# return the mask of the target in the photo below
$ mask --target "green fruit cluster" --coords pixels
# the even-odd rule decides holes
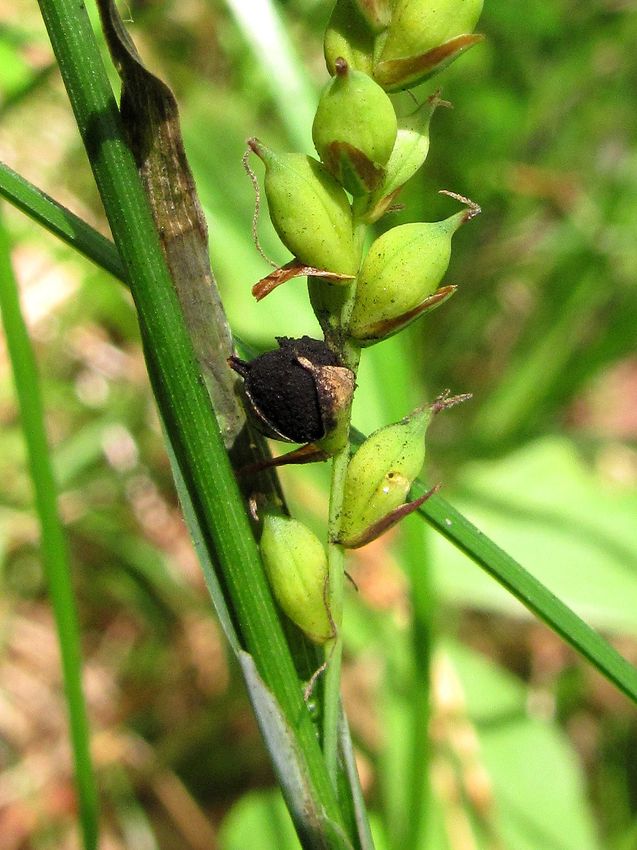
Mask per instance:
[[[434,407],[422,408],[371,435],[348,462],[349,417],[360,350],[382,341],[450,298],[457,287],[442,282],[450,261],[452,238],[460,226],[478,213],[479,207],[461,196],[449,193],[467,207],[439,222],[417,222],[386,229],[364,253],[365,230],[390,210],[405,183],[423,166],[429,150],[431,117],[442,101],[435,93],[408,115],[397,116],[391,93],[415,86],[435,74],[483,38],[473,33],[484,0],[336,0],[324,39],[325,60],[331,76],[319,99],[311,134],[319,159],[302,153],[277,153],[255,138],[247,144],[265,165],[264,189],[273,227],[294,258],[254,287],[260,297],[294,275],[308,275],[311,302],[326,339],[279,340],[280,348],[249,363],[232,357],[231,366],[243,377],[246,400],[253,410],[255,422],[268,436],[309,445],[292,453],[296,462],[305,462],[309,454],[345,456],[338,530],[330,528],[331,544],[351,548],[366,544],[410,511],[409,491],[425,460],[425,435]],[[324,548],[315,536],[294,519],[266,510],[261,545],[265,566],[281,608],[314,642],[328,641],[336,629],[326,602],[327,572]]]

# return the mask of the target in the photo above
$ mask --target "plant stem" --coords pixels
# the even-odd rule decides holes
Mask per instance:
[[[335,637],[326,644],[325,650],[327,666],[324,691],[323,748],[329,776],[335,788],[337,772],[337,741],[340,706],[340,679],[342,655],[342,634],[341,630],[344,587],[344,569],[345,555],[343,547],[335,541],[339,532],[345,480],[350,450],[349,440],[345,446],[333,459],[332,466],[328,528],[328,596],[330,613],[335,629]]]
[[[342,635],[341,631],[345,570],[345,551],[338,542],[346,476],[350,455],[349,433],[351,421],[351,411],[343,428],[346,432],[342,448],[333,456],[330,492],[328,527],[328,605],[335,629],[335,637],[325,645],[327,669],[325,677],[323,727],[323,751],[328,773],[335,788],[337,784],[338,727],[340,712],[340,682],[342,655]],[[360,348],[345,340],[340,353],[341,360],[356,376],[360,358]],[[357,281],[353,281],[341,308],[339,323],[341,329],[347,328],[353,307]],[[355,238],[361,250],[365,234],[365,226],[355,222],[354,229]]]
[[[431,575],[431,565],[423,527],[415,517],[408,517],[403,526],[402,553],[409,577],[412,612],[410,641],[413,670],[410,680],[410,759],[407,769],[407,801],[405,847],[409,850],[417,850],[424,845],[430,794],[429,779],[430,749],[429,724],[431,712],[430,693],[431,659],[434,636],[434,619],[435,605]]]
[[[37,512],[40,521],[42,562],[47,576],[60,650],[64,687],[67,704],[84,850],[93,850],[97,847],[98,827],[98,799],[90,755],[89,732],[81,680],[81,659],[79,631],[72,584],[68,550],[63,527],[57,508],[57,493],[44,422],[44,411],[39,385],[36,362],[20,306],[17,287],[11,265],[9,239],[0,219],[0,308],[11,361],[34,489]]]

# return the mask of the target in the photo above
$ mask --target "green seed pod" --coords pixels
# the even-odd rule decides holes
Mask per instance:
[[[434,293],[447,269],[450,260],[452,236],[461,225],[471,217],[471,209],[456,214],[443,221],[406,224],[394,228],[381,235],[372,245],[361,267],[349,329],[350,336],[361,343],[381,338],[383,326],[391,327],[393,333],[397,329],[395,321],[418,306]]]
[[[335,63],[335,76],[328,82],[320,98],[312,130],[314,143],[321,158],[328,169],[351,194],[358,195],[369,193],[379,186],[385,175],[384,166],[389,159],[396,140],[397,120],[393,106],[386,93],[367,74],[350,68],[344,58],[338,57]]]
[[[360,13],[355,0],[337,0],[327,27],[324,40],[324,53],[327,67],[330,74],[334,76],[336,60],[340,57],[344,58],[350,67],[371,75],[373,71],[374,33]]]
[[[308,156],[294,153],[278,154],[255,139],[250,139],[247,144],[264,162],[266,169],[264,186],[272,222],[283,243],[305,265],[346,275],[356,275],[360,258],[354,244],[350,204],[343,189],[321,163]]]
[[[439,104],[444,103],[437,95],[433,95],[411,114],[398,119],[397,135],[395,144],[385,168],[385,177],[382,183],[370,196],[367,206],[368,211],[365,217],[368,222],[373,223],[379,219],[393,202],[398,192],[409,179],[414,176],[424,163],[428,155],[430,143],[429,129],[431,117]]]
[[[413,482],[420,472],[425,458],[425,436],[432,414],[432,407],[418,409],[399,422],[382,428],[368,437],[350,461],[346,476],[339,542],[350,549],[374,539],[368,535],[404,503]]]
[[[443,68],[483,37],[471,35],[481,13],[483,0],[397,0],[384,44],[374,68],[374,77],[386,90],[391,91],[412,87]]]
[[[328,574],[327,560],[324,548],[316,535],[300,522],[283,514],[267,513],[263,519],[263,529],[260,546],[263,562],[274,595],[283,612],[313,641],[322,644],[334,636],[334,627],[326,604],[325,593]]]

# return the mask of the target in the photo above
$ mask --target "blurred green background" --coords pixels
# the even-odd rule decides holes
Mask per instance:
[[[430,433],[427,479],[444,482],[443,494],[635,662],[637,658],[637,239],[637,16],[634,3],[620,0],[529,0],[523,5],[487,0],[479,28],[488,39],[416,93],[420,99],[439,87],[454,109],[439,109],[432,120],[431,152],[424,169],[402,192],[405,209],[380,224],[444,218],[457,208],[437,190],[450,189],[480,202],[484,213],[457,234],[447,281],[460,287],[445,307],[365,354],[353,421],[367,433],[444,390],[473,393],[473,400],[438,418]],[[14,211],[6,209],[26,314],[37,348],[81,614],[89,705],[103,806],[104,848],[294,848],[271,787],[273,778],[235,668],[227,658],[176,501],[145,372],[132,304],[126,290]],[[427,850],[630,850],[637,847],[637,728],[634,708],[463,556],[412,520],[407,534],[394,533],[357,553],[350,566],[360,591],[348,593],[344,692],[380,848],[391,847],[392,821],[400,807],[409,606],[401,559],[404,554],[435,577],[440,642],[434,670],[431,774],[436,801]],[[249,287],[269,270],[251,242],[254,191],[240,164],[247,136],[257,135],[273,147],[310,151],[309,128],[325,72],[320,39],[332,6],[325,0],[168,0],[120,5],[146,63],[172,85],[180,104],[186,146],[210,228],[212,262],[234,332],[258,348],[270,347],[277,335],[319,334],[301,280],[292,281],[256,306]],[[73,796],[55,639],[37,548],[37,526],[4,341],[0,339],[0,848],[75,848]],[[35,3],[0,0],[0,158],[106,233],[102,211]],[[325,516],[327,469],[319,465],[282,474],[295,511],[319,530]],[[289,259],[262,213],[259,228],[264,249],[279,263]]]

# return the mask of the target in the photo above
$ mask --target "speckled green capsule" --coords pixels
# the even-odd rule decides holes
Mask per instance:
[[[312,133],[315,146],[325,166],[352,195],[359,195],[371,192],[381,183],[385,175],[384,167],[390,157],[397,136],[397,118],[392,104],[385,91],[366,74],[350,67],[344,58],[340,57],[335,61],[335,75],[326,85],[321,95],[313,124]]]
[[[367,438],[350,461],[346,475],[339,541],[344,546],[354,548],[367,542],[369,533],[404,503],[414,480],[419,474],[425,460],[425,436],[432,414],[432,407],[418,409],[401,421],[380,429]]]
[[[394,228],[381,235],[372,245],[361,267],[348,334],[362,344],[384,338],[382,330],[385,326],[395,329],[396,320],[410,312],[434,293],[449,265],[453,233],[471,216],[471,210],[465,210],[443,221],[406,224]]]
[[[263,519],[263,528],[260,544],[263,563],[276,600],[286,615],[313,641],[321,645],[334,636],[334,627],[328,611],[325,594],[328,571],[326,555],[322,544],[313,532],[297,520],[285,515],[276,513],[266,513]]]
[[[374,66],[374,77],[386,90],[391,91],[412,87],[443,68],[468,48],[483,38],[472,34],[482,10],[483,0],[397,0],[383,47]]]
[[[277,153],[255,139],[249,139],[248,145],[264,162],[266,169],[264,186],[272,222],[282,242],[303,263],[312,267],[346,275],[356,275],[360,256],[354,244],[351,209],[346,192],[321,163],[309,156],[295,153]]]

